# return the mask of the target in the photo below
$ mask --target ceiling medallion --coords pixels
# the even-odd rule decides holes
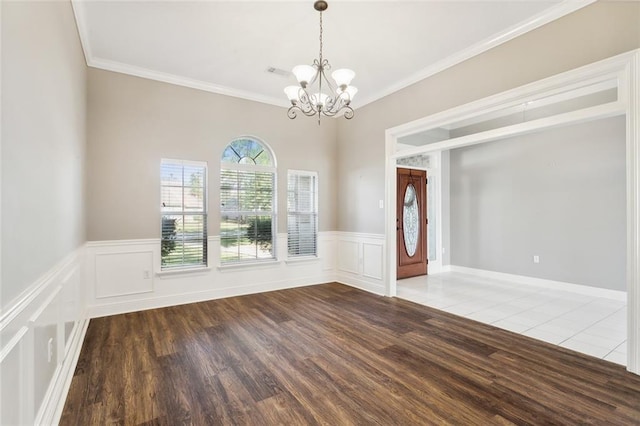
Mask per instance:
[[[323,58],[323,39],[322,12],[326,10],[328,6],[327,1],[319,0],[314,3],[314,7],[320,14],[320,34],[319,39],[320,43],[319,58],[314,60],[312,65],[297,65],[292,71],[300,86],[288,86],[283,90],[292,104],[287,113],[289,119],[296,119],[298,110],[307,116],[318,116],[318,125],[322,116],[331,117],[342,113],[346,119],[351,119],[355,114],[350,104],[357,91],[356,87],[350,85],[351,81],[355,76],[355,72],[349,69],[339,69],[334,71],[331,76],[335,82],[335,87],[325,75],[331,68],[328,60]],[[329,94],[325,93],[323,89],[327,90]]]

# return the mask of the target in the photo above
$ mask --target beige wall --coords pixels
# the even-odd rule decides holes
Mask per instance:
[[[1,306],[5,308],[38,278],[85,241],[84,169],[86,89],[86,68],[70,2],[2,2],[2,258]]]
[[[357,110],[354,119],[348,122],[340,121],[338,125],[338,166],[340,186],[338,197],[338,231],[384,233],[384,211],[378,208],[378,200],[384,199],[384,134],[386,129],[416,119],[510,89],[640,47],[640,2],[598,2],[535,30],[402,90]]]
[[[319,173],[319,229],[323,231],[336,230],[336,136],[337,126],[335,120],[326,119],[320,127],[315,120],[302,117],[292,120],[286,118],[287,109],[91,68],[88,74],[88,230],[88,240],[110,240],[160,237],[160,214],[159,166],[161,158],[169,158],[207,161],[209,170],[209,235],[219,235],[219,170],[222,151],[231,140],[242,135],[256,136],[269,144],[276,154],[278,169],[278,232],[286,232],[286,169],[313,170]]]

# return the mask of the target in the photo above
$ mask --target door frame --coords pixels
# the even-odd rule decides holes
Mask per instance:
[[[427,246],[428,274],[443,272],[443,260],[444,254],[443,250],[444,246],[443,210],[442,190],[444,177],[442,172],[443,168],[448,167],[448,157],[443,156],[441,152],[434,152],[429,154],[430,159],[428,166],[409,166],[395,163],[396,174],[398,168],[405,168],[417,170],[423,170],[427,172],[427,179],[434,178],[436,183],[434,187],[434,193],[430,203],[429,196],[429,189],[428,184],[426,189],[427,195],[427,217],[432,225],[435,221],[435,243],[433,249],[435,252],[435,259],[432,258],[431,248],[428,243],[429,237],[429,228],[427,228]],[[434,207],[434,217],[429,217],[429,207],[431,203]],[[447,165],[442,163],[447,161]]]
[[[626,119],[627,262],[627,305],[628,309],[627,330],[627,370],[640,375],[640,48],[622,54],[454,108],[387,129],[385,133],[385,205],[395,207],[385,209],[385,273],[384,277],[385,295],[395,297],[397,290],[395,262],[397,249],[395,232],[396,164],[398,158],[445,151],[464,146],[469,146],[565,125],[582,123],[597,119],[624,115]],[[442,126],[462,120],[480,116],[488,112],[519,105],[570,89],[612,80],[617,81],[618,97],[616,101],[518,124],[399,151],[397,147],[399,138]]]

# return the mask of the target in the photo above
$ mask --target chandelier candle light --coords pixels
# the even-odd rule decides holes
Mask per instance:
[[[322,12],[326,10],[328,6],[327,1],[319,0],[314,3],[314,7],[320,14],[320,34],[319,39],[320,43],[319,58],[314,60],[312,65],[297,65],[292,71],[300,86],[288,86],[283,90],[292,104],[287,113],[289,119],[295,119],[298,110],[307,116],[318,116],[318,125],[322,116],[331,117],[342,113],[346,119],[352,119],[354,112],[350,104],[358,89],[350,85],[351,81],[355,76],[355,72],[349,69],[337,69],[331,75],[335,82],[335,87],[324,73],[332,69],[327,59],[323,59],[323,41]],[[330,94],[323,93],[323,89],[327,89]]]

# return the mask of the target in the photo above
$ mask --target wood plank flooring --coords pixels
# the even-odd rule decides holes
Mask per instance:
[[[62,425],[122,424],[129,425],[370,425],[425,425],[578,424],[623,425],[640,424],[640,377],[627,373],[623,367],[407,301],[380,297],[336,283],[212,301],[95,319],[91,320],[61,420]]]

